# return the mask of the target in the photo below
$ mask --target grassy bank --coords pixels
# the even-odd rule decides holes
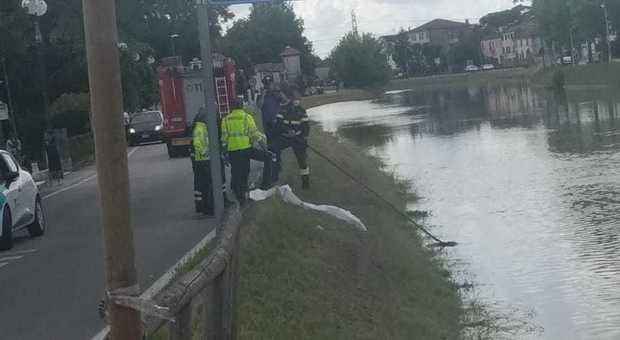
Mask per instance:
[[[510,69],[501,69],[488,71],[431,76],[425,77],[418,77],[405,79],[393,80],[386,86],[386,90],[398,90],[432,86],[439,87],[466,86],[479,86],[496,83],[500,83],[521,82],[530,78],[534,71],[530,69],[522,68],[514,68]]]
[[[313,96],[307,97],[303,97],[302,102],[303,107],[308,108],[334,103],[346,101],[352,101],[372,99],[376,97],[376,94],[370,91],[359,89],[344,89],[336,92],[326,93],[322,95]]]
[[[574,88],[598,86],[620,86],[620,63],[614,63],[610,64],[604,63],[599,64],[580,65],[570,66],[556,66],[547,68],[539,72],[532,76],[533,83],[544,86],[551,86],[553,82],[553,75],[558,72],[562,72],[564,75],[565,83],[568,88]]]
[[[312,169],[312,189],[305,192],[301,191],[295,160],[288,152],[285,157],[283,182],[291,184],[294,190],[302,199],[312,202],[336,205],[350,210],[364,221],[370,230],[364,234],[337,220],[285,204],[277,198],[255,204],[245,216],[242,244],[240,297],[240,339],[457,339],[460,332],[463,310],[458,293],[440,259],[422,247],[419,237],[411,226],[370,195],[314,154],[310,152],[310,162]],[[339,142],[332,136],[314,128],[310,143],[354,173],[363,181],[383,193],[386,198],[404,210],[407,200],[412,198],[406,192],[406,186],[380,171],[381,163],[367,156],[357,147]]]

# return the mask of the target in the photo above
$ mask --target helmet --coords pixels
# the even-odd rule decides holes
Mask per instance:
[[[235,109],[243,109],[245,104],[244,99],[243,97],[239,96],[235,98],[232,103],[232,108]]]

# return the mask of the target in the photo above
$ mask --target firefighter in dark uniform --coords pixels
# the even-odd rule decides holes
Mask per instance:
[[[191,157],[194,176],[194,188],[195,206],[196,212],[210,216],[214,216],[214,211],[213,188],[211,178],[211,170],[209,158],[209,136],[207,126],[207,116],[202,110],[195,118],[192,127],[192,134]]]
[[[276,115],[276,121],[275,128],[278,136],[273,146],[273,151],[277,156],[277,169],[281,169],[280,162],[280,153],[288,148],[292,148],[299,166],[303,189],[309,189],[310,185],[310,169],[308,165],[307,154],[307,139],[309,135],[310,129],[309,119],[305,109],[301,106],[299,94],[295,91],[290,89],[285,89],[282,93],[283,102],[281,108],[280,113]],[[277,175],[273,177],[277,179]]]
[[[267,150],[265,137],[258,129],[253,117],[244,110],[244,105],[243,98],[237,98],[233,103],[233,111],[222,119],[222,133],[221,137],[223,146],[227,153],[227,157],[231,166],[231,187],[237,199],[242,206],[246,203],[248,190],[248,180],[250,169],[250,161],[253,159],[264,163],[263,172],[263,182],[260,188],[265,189],[271,187],[272,154]],[[252,144],[258,144],[261,148],[254,148]]]

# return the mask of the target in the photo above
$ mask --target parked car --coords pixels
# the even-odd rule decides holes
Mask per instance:
[[[163,142],[162,127],[163,129],[163,114],[159,111],[143,111],[145,112],[134,113],[131,117],[130,123],[127,128],[128,134],[128,140],[130,145],[135,145],[148,142]]]
[[[474,65],[469,65],[465,68],[465,72],[475,72],[480,70],[480,68],[478,66]]]
[[[0,208],[2,212],[0,219],[0,250],[6,250],[12,248],[13,244],[13,233],[23,229],[27,229],[31,237],[38,237],[44,234],[46,227],[45,217],[42,205],[42,201],[36,184],[31,175],[21,167],[12,155],[6,151],[0,149]]]
[[[482,67],[483,70],[494,70],[495,68],[496,67],[492,64],[484,64]]]

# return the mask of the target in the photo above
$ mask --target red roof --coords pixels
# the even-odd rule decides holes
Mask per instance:
[[[284,51],[280,54],[281,57],[294,56],[298,56],[302,54],[300,51],[296,49],[289,46],[287,46]]]

